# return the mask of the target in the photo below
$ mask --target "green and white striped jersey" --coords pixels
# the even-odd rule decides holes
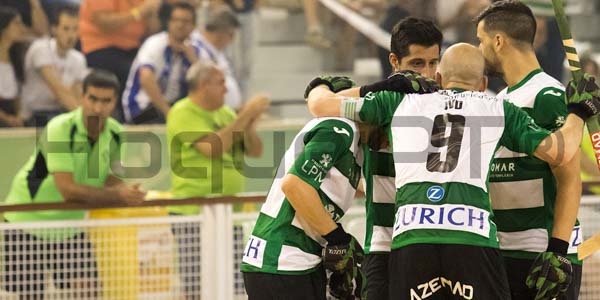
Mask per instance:
[[[370,149],[366,143],[363,147],[364,158],[363,169],[365,184],[366,231],[364,249],[365,253],[380,253],[390,252],[395,210],[394,203],[396,190],[394,181],[395,175],[393,156],[390,148],[382,149],[378,151]]]
[[[354,122],[340,118],[317,118],[308,122],[296,137],[282,159],[276,175],[244,252],[241,268],[241,272],[261,272],[279,274],[303,274],[312,272],[321,263],[322,246],[325,242],[319,234],[307,225],[299,218],[281,190],[281,182],[286,173],[294,174],[316,189],[324,206],[336,222],[342,217],[352,204],[361,175],[358,162],[362,162],[362,150],[358,145],[359,131]]]
[[[431,94],[421,95],[386,92],[368,93],[364,99],[351,99],[344,101],[343,107],[346,117],[377,126],[388,126],[392,144],[395,172],[395,185],[396,189],[392,249],[397,249],[406,245],[423,243],[434,244],[461,244],[491,247],[498,247],[495,224],[491,221],[492,215],[487,186],[487,176],[493,154],[499,144],[514,150],[532,154],[540,142],[551,133],[537,126],[527,114],[512,104],[498,100],[483,93],[446,90]]]
[[[552,231],[553,221],[553,213],[556,195],[556,183],[550,167],[547,163],[526,153],[511,151],[501,146],[496,153],[490,172],[489,185],[491,198],[495,216],[493,220],[498,227],[498,235],[500,242],[500,247],[504,255],[516,258],[534,259],[538,253],[545,251]],[[568,113],[564,100],[564,88],[562,84],[539,69],[532,72],[516,85],[500,92],[496,97],[512,103],[520,107],[533,118],[536,124],[550,131],[554,131],[561,127],[565,120]],[[578,222],[573,231],[570,242],[569,253],[573,254],[577,253],[577,247],[582,241],[582,233]],[[572,261],[577,262],[575,255],[569,255]]]

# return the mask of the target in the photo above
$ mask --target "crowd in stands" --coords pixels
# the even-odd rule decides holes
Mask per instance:
[[[213,61],[224,71],[227,89],[226,104],[236,110],[241,108],[245,96],[234,73],[238,73],[245,84],[249,71],[248,63],[238,61],[249,60],[248,55],[233,51],[236,61],[236,67],[243,68],[241,72],[235,71],[227,51],[241,25],[250,25],[243,15],[251,9],[252,3],[241,5],[236,2],[210,5],[201,29],[197,24],[200,2],[193,0],[78,1],[74,0],[46,1],[4,1],[0,6],[0,72],[3,78],[0,85],[0,127],[43,126],[53,117],[76,108],[82,93],[82,80],[91,69],[104,69],[116,75],[120,83],[119,100],[113,116],[116,120],[132,124],[164,123],[171,106],[187,94],[185,75],[188,68],[199,59]]]
[[[197,60],[209,60],[215,62],[224,72],[227,89],[225,104],[238,111],[249,97],[248,88],[253,51],[252,44],[257,3],[253,0],[227,0],[216,4],[212,1],[188,0],[125,0],[103,1],[69,0],[5,0],[0,6],[0,73],[3,79],[0,83],[0,127],[44,126],[52,117],[75,108],[81,95],[81,81],[90,69],[102,69],[115,73],[120,83],[119,99],[113,117],[119,121],[131,124],[164,123],[171,106],[188,93],[184,78],[188,68]],[[437,0],[401,1],[357,0],[341,2],[354,10],[380,24],[383,29],[390,31],[393,25],[406,16],[424,17],[436,20],[446,34],[448,44],[460,41],[478,44],[472,17],[493,0],[464,0],[460,6],[446,12],[448,4]],[[318,49],[330,49],[336,61],[332,69],[338,71],[351,69],[355,55],[353,51],[358,34],[352,27],[339,19],[322,17],[329,12],[316,0],[294,1],[304,9],[307,44]],[[539,18],[535,46],[543,69],[556,78],[562,81],[564,56],[556,21],[541,14]],[[390,72],[386,49],[371,46],[373,55],[379,51],[383,77],[389,76]],[[491,79],[490,89],[497,91],[504,86],[503,82]],[[279,1],[271,0],[262,5],[270,5]]]

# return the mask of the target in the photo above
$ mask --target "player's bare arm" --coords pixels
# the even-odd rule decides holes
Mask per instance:
[[[281,187],[288,200],[297,213],[307,224],[321,235],[325,235],[337,228],[337,225],[325,209],[316,190],[310,185],[295,175],[291,174],[287,174],[284,178]]]

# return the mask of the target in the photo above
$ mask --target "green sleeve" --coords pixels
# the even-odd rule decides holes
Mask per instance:
[[[378,126],[382,126],[390,123],[398,106],[399,106],[404,96],[402,93],[386,91],[382,91],[378,92],[371,92],[364,96],[362,104],[358,113],[359,121]]]
[[[342,121],[336,120],[327,120],[320,123],[304,135],[304,147],[303,149],[288,172],[297,176],[316,189],[318,189],[329,171],[335,164],[350,148],[353,142],[354,135],[354,131],[351,126]]]
[[[560,128],[564,123],[568,113],[564,98],[565,94],[563,90],[553,87],[548,87],[541,90],[536,96],[532,112],[532,116],[535,122],[540,126],[552,132]]]
[[[74,166],[73,151],[72,147],[75,143],[75,141],[71,141],[70,133],[71,129],[68,122],[54,122],[50,121],[37,142],[40,148],[45,156],[47,168],[49,173],[58,172],[74,172]]]
[[[521,153],[525,153],[530,155],[534,153],[537,147],[550,133],[549,131],[537,125],[531,117],[524,111],[508,101],[504,101],[504,117],[505,121],[504,130],[500,141],[500,145],[504,146],[513,151]]]

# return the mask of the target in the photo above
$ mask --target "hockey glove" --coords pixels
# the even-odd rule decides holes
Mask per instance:
[[[355,266],[353,272],[335,273],[331,273],[328,281],[329,291],[330,295],[338,299],[344,300],[367,299],[366,290],[366,278],[360,267]]]
[[[592,116],[600,113],[600,98],[598,98],[599,88],[595,82],[595,78],[586,73],[585,73],[579,81],[575,82],[575,80],[570,81],[566,89],[567,101],[567,105],[569,112],[575,114],[585,121]]]
[[[360,265],[362,262],[364,255],[363,249],[355,238],[351,235],[345,232],[340,223],[336,229],[324,236],[327,244],[324,250],[323,261],[325,268],[330,271],[340,273],[346,271],[352,271],[353,266]]]
[[[551,238],[548,245],[548,249],[544,252],[539,254],[533,263],[529,271],[529,274],[526,280],[526,285],[530,288],[534,288],[538,291],[534,300],[548,300],[556,298],[565,293],[568,288],[572,278],[572,267],[571,263],[566,256],[568,247],[568,242],[555,238]]]
[[[306,100],[311,90],[318,86],[323,84],[328,86],[331,91],[335,93],[355,86],[355,82],[348,77],[344,76],[337,76],[323,75],[315,78],[309,83],[305,90],[304,97]]]
[[[406,71],[399,72],[392,75],[386,79],[369,85],[362,86],[360,89],[360,96],[363,97],[370,92],[387,91],[401,92],[406,94],[413,93],[417,93],[422,94],[436,92],[439,88],[436,82],[421,75],[413,71],[408,70]]]

